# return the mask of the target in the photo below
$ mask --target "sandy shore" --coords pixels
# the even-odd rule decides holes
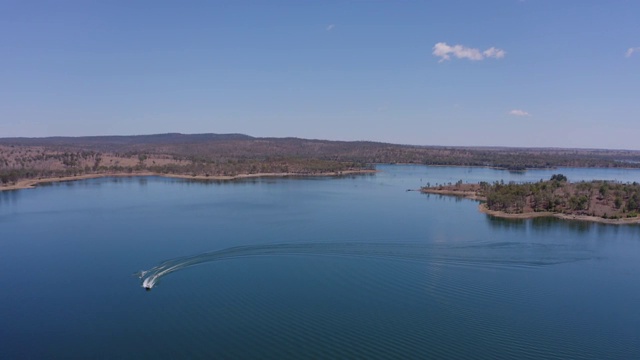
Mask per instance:
[[[199,176],[145,172],[123,173],[84,174],[75,176],[20,180],[15,185],[0,186],[0,191],[14,190],[35,188],[38,184],[58,182],[73,181],[88,179],[108,177],[135,177],[156,176],[194,180],[228,181],[251,178],[274,177],[330,177],[350,175],[367,174],[376,173],[376,170],[348,170],[346,171],[308,174],[298,173],[269,173],[241,174],[234,176]]]
[[[607,219],[599,217],[584,215],[572,215],[548,212],[531,212],[516,214],[504,213],[506,212],[490,210],[487,207],[485,203],[479,205],[478,210],[483,213],[500,218],[513,219],[528,219],[542,217],[553,217],[566,220],[586,221],[609,224],[640,224],[640,217],[631,218]]]
[[[593,222],[609,224],[640,224],[640,217],[631,218],[609,219],[594,216],[582,215],[572,215],[548,212],[530,212],[515,214],[508,213],[500,211],[489,210],[485,203],[481,203],[478,208],[480,212],[496,217],[510,219],[528,219],[542,217],[553,217],[566,220],[572,220]],[[464,197],[468,199],[479,201],[486,201],[486,198],[477,195],[475,191],[449,190],[444,189],[440,190],[436,189],[421,189],[422,193]]]

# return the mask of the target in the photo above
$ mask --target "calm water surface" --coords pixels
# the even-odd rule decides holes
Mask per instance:
[[[639,359],[640,355],[640,227],[603,225],[547,219],[520,221],[499,220],[479,213],[474,201],[404,191],[431,183],[491,181],[537,181],[560,171],[572,180],[589,179],[640,181],[639,170],[555,169],[513,173],[488,169],[410,166],[380,166],[377,175],[327,179],[263,179],[223,183],[202,183],[160,178],[109,178],[54,184],[34,189],[0,193],[0,358],[175,358],[179,357],[300,359],[307,358]],[[134,273],[161,265],[166,261],[178,270],[160,277],[153,290],[147,293]]]

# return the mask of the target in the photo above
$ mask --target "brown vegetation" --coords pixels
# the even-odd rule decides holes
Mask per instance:
[[[305,156],[300,156],[295,149],[278,149],[256,142],[252,145],[234,136],[218,138],[203,138],[195,135],[184,138],[180,136],[181,141],[176,141],[173,136],[128,137],[18,139],[0,139],[0,186],[15,185],[19,180],[68,177],[92,174],[122,174],[151,173],[171,175],[186,175],[194,177],[229,178],[240,175],[271,174],[303,175],[336,174],[358,171],[370,170],[371,167],[363,163]]]
[[[462,184],[461,181],[453,185],[429,187],[423,188],[422,192],[450,195],[455,195],[485,201],[484,207],[486,211],[495,215],[506,214],[542,215],[561,214],[569,216],[590,217],[606,219],[637,219],[640,211],[640,184],[635,182],[630,184],[608,181],[595,181],[570,183],[562,174],[552,176],[551,180],[523,184],[498,182],[491,184],[485,182],[478,184]]]
[[[566,166],[591,167],[640,167],[640,151],[608,150],[538,149],[494,148],[431,147],[400,145],[359,141],[355,142],[312,140],[293,138],[256,138],[239,134],[197,134],[193,135],[173,134],[135,136],[65,137],[37,138],[0,138],[0,186],[13,184],[22,179],[52,178],[93,174],[150,172],[154,173],[208,177],[266,173],[280,173],[304,175],[339,173],[349,171],[370,170],[375,163],[409,163],[429,165],[485,166],[517,170],[532,168]]]

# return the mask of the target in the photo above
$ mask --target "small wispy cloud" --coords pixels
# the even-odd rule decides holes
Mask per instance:
[[[640,52],[640,47],[636,47],[634,48],[630,48],[626,51],[625,56],[626,57],[628,58],[631,57],[634,52]]]
[[[509,115],[521,117],[533,116],[531,114],[526,111],[518,109],[514,109],[509,112]]]
[[[450,60],[452,55],[460,59],[468,59],[472,61],[479,61],[488,58],[500,59],[505,57],[506,53],[503,49],[492,47],[483,51],[479,49],[467,47],[458,44],[452,46],[440,41],[434,45],[432,54],[440,58],[439,62]]]
[[[499,59],[503,58],[507,54],[504,50],[493,47],[491,47],[483,52],[483,55],[488,58],[494,58]]]
[[[331,31],[335,28],[335,24],[330,24],[326,27],[326,31]]]

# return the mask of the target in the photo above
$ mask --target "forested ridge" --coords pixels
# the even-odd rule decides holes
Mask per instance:
[[[293,138],[258,138],[240,134],[157,134],[157,135],[27,138],[0,138],[0,185],[14,183],[21,179],[32,179],[74,175],[149,171],[156,173],[201,176],[233,176],[242,174],[273,173],[316,174],[370,169],[374,163],[399,163],[460,166],[483,166],[514,170],[523,170],[531,168],[576,167],[640,167],[640,151],[618,150],[508,148],[456,147],[402,145],[365,141],[334,141]]]

